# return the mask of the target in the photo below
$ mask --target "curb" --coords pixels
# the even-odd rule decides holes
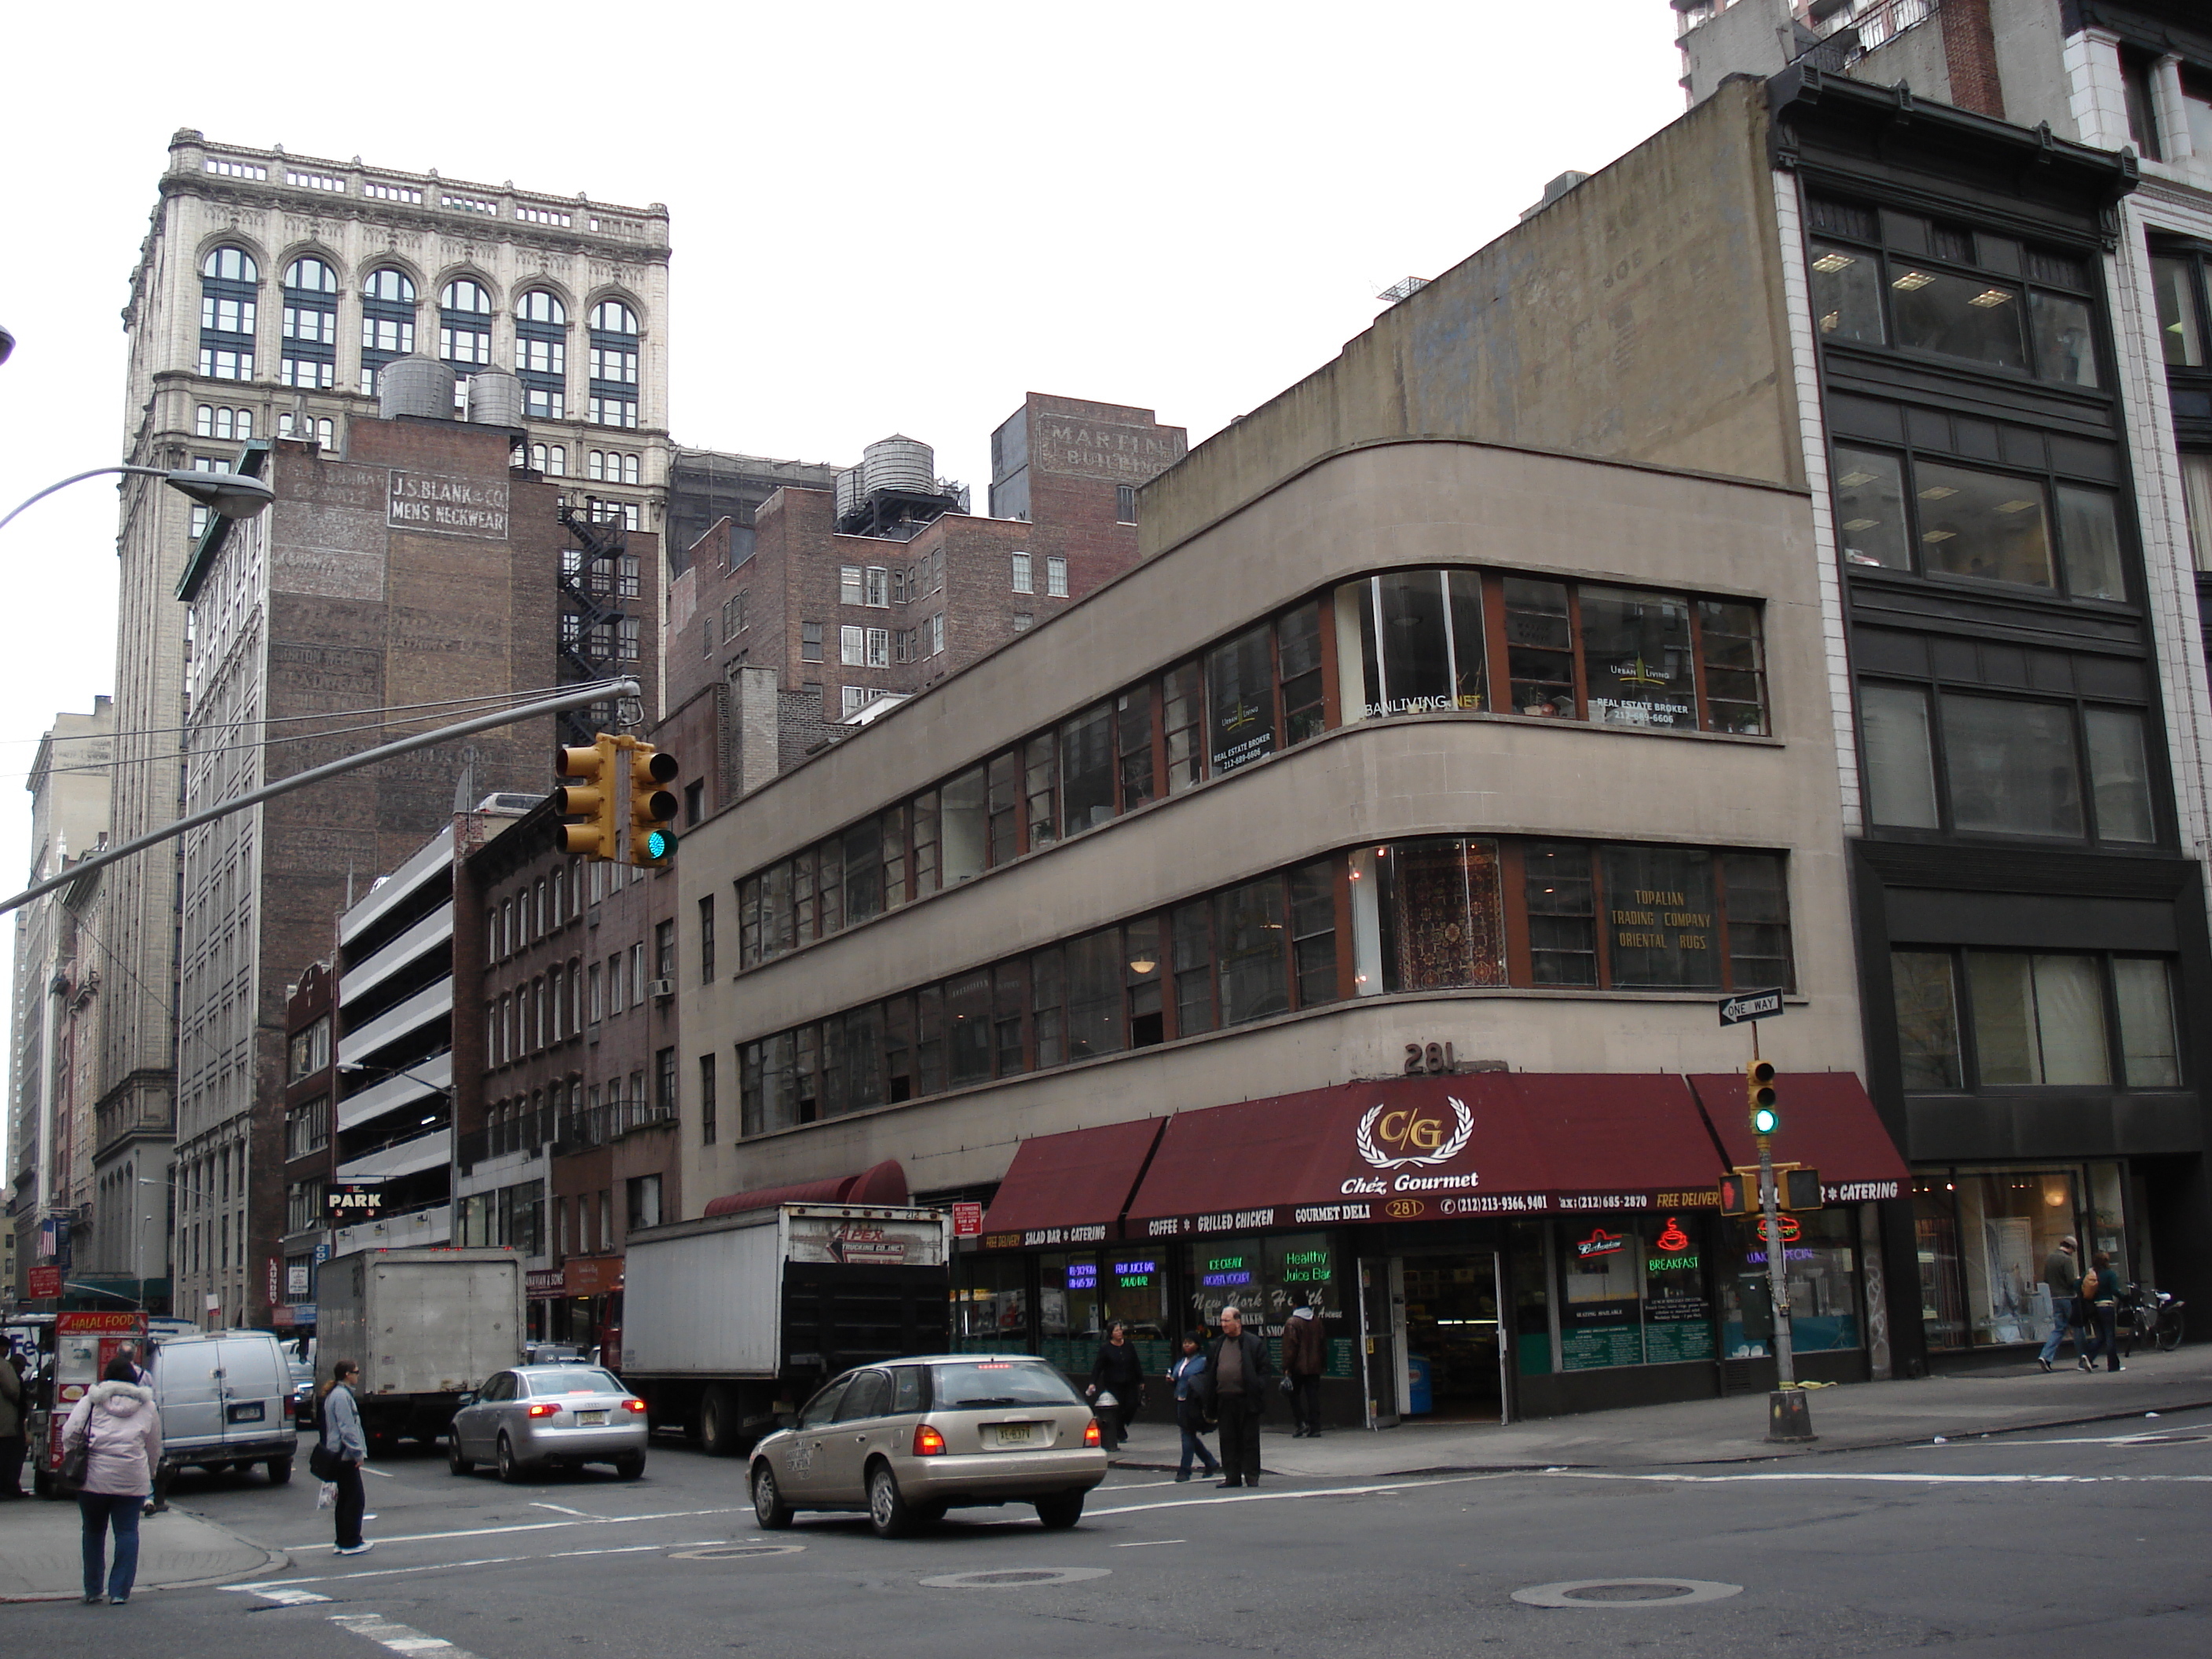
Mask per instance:
[[[1923,1434],[1811,1446],[1795,1451],[1766,1451],[1646,1462],[1594,1463],[1559,1461],[1502,1463],[1446,1463],[1382,1472],[1345,1471],[1323,1474],[1293,1474],[1262,1469],[1262,1473],[1281,1479],[1382,1480],[1466,1474],[1538,1474],[1555,1469],[1597,1470],[1613,1468],[1691,1468],[1790,1461],[1795,1458],[1884,1449],[1934,1443],[1935,1433]],[[1978,1428],[1971,1427],[1945,1431],[1942,1437],[1949,1442],[2140,1419],[2145,1411],[2133,1408]],[[1143,1472],[1173,1473],[1179,1465],[1173,1462],[1147,1462],[1115,1459],[1109,1467]],[[2212,1409],[2212,1399],[2159,1403],[2159,1414]]]
[[[132,1598],[153,1593],[213,1588],[290,1569],[295,1565],[289,1553],[266,1547],[240,1535],[228,1526],[204,1514],[179,1508],[176,1511],[218,1531],[241,1546],[261,1554],[263,1559],[254,1566],[214,1576],[158,1583],[143,1583],[133,1585]],[[0,1606],[76,1601],[82,1598],[80,1589],[63,1592],[0,1596]]]

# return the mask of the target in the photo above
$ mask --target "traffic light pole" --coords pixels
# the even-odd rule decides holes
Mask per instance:
[[[642,696],[637,681],[626,678],[574,689],[562,694],[441,727],[317,767],[185,817],[160,830],[72,863],[66,870],[0,901],[2,915],[100,869],[173,839],[192,829],[318,782],[473,733],[611,699]]]
[[[1777,1389],[1770,1397],[1770,1442],[1802,1442],[1816,1438],[1811,1428],[1806,1395],[1796,1382],[1785,1255],[1780,1219],[1780,1196],[1773,1158],[1771,1132],[1759,1129],[1760,1112],[1754,1107],[1752,1116],[1759,1157],[1759,1188],[1772,1323],[1771,1344],[1777,1364]],[[1760,1058],[1757,1023],[1753,1024],[1754,1073]]]

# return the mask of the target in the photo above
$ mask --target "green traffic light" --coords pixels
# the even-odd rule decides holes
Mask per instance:
[[[646,844],[650,856],[656,861],[664,860],[672,853],[676,843],[675,837],[665,830],[657,829],[649,832],[646,839]]]
[[[1761,1106],[1754,1112],[1753,1121],[1755,1132],[1762,1135],[1770,1135],[1775,1132],[1778,1125],[1778,1115],[1771,1107]]]

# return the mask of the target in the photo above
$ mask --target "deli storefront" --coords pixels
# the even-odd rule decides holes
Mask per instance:
[[[1236,1305],[1274,1338],[1295,1306],[1316,1306],[1328,1339],[1323,1413],[1334,1425],[1514,1419],[1768,1389],[1775,1372],[1762,1316],[1766,1257],[1754,1222],[1719,1214],[1716,1182],[1731,1165],[1755,1162],[1740,1075],[1481,1073],[1349,1085],[1036,1138],[1022,1144],[954,1278],[957,1341],[969,1351],[1038,1352],[1082,1380],[1110,1322],[1126,1321],[1154,1378],[1165,1372],[1179,1334]],[[1858,1381],[1890,1371],[1876,1205],[1909,1197],[1907,1172],[1856,1078],[1847,1073],[1785,1074],[1777,1159],[1820,1170],[1825,1204],[1784,1218],[1784,1253],[1800,1377]],[[1165,1417],[1165,1389],[1155,1387],[1147,1417]]]

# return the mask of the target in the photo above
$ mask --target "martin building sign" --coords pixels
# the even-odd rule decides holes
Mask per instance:
[[[387,527],[493,540],[507,540],[509,533],[509,489],[505,482],[392,470],[388,474]]]

